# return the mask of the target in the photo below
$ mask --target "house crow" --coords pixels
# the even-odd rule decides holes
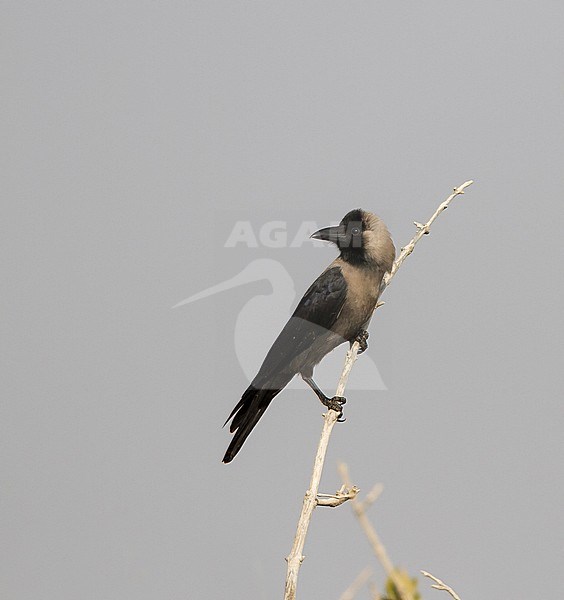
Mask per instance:
[[[313,234],[312,238],[331,242],[339,248],[340,254],[313,283],[305,293],[291,317],[271,347],[258,373],[229,416],[225,424],[231,420],[230,431],[234,435],[223,459],[226,464],[233,459],[275,396],[298,374],[313,390],[324,405],[340,413],[346,398],[338,397],[328,398],[313,381],[313,369],[327,354],[342,343],[358,340],[363,351],[367,348],[365,328],[378,301],[383,277],[392,267],[395,256],[395,248],[385,224],[375,215],[360,208],[348,213],[337,226],[322,229]]]

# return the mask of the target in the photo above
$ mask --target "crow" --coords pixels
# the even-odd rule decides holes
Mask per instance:
[[[331,242],[338,247],[340,254],[321,274],[304,294],[293,314],[269,350],[257,374],[229,416],[224,425],[231,420],[230,431],[234,435],[223,459],[224,464],[231,462],[275,396],[298,374],[312,389],[325,406],[342,414],[342,406],[347,400],[342,397],[328,398],[313,380],[313,369],[326,355],[342,343],[360,341],[360,351],[366,350],[368,334],[366,328],[378,300],[384,275],[391,270],[395,257],[395,248],[386,226],[376,215],[361,209],[355,209],[346,214],[338,226],[324,228],[314,233],[311,238]]]

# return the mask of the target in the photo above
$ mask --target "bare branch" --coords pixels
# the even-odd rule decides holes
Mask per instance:
[[[316,454],[309,488],[305,494],[292,549],[286,560],[288,564],[284,600],[295,600],[299,569],[304,558],[302,553],[310,521],[317,502],[320,481],[331,432],[339,416],[335,410],[329,410],[325,413],[323,427]],[[358,352],[359,345],[356,341],[347,353],[342,373],[337,387],[336,396],[343,396],[347,381]]]
[[[373,581],[368,582],[368,586],[372,599],[373,600],[381,600],[381,596],[379,591],[376,585]]]
[[[372,570],[371,567],[367,566],[360,572],[347,589],[343,592],[339,598],[339,600],[353,600],[356,595],[364,585],[365,585],[372,574]]]
[[[365,503],[356,498],[351,500],[351,505],[354,513],[358,520],[361,527],[366,535],[375,555],[381,564],[387,576],[393,583],[399,594],[403,600],[413,600],[413,596],[405,586],[398,574],[391,561],[384,546],[381,541],[372,523],[368,517],[365,510]],[[339,472],[344,484],[349,485],[350,478],[347,465],[341,461],[338,465]]]
[[[320,480],[331,432],[339,416],[335,410],[328,410],[324,417],[324,423],[316,454],[309,488],[305,494],[292,548],[286,560],[288,564],[284,600],[295,600],[299,569],[304,558],[302,554],[311,517],[318,501],[318,493]],[[430,227],[441,212],[446,209],[454,197],[463,193],[465,188],[472,184],[472,181],[467,181],[457,188],[438,208],[426,224],[417,223],[418,231],[412,240],[402,249],[389,274],[384,277],[381,292],[385,289],[399,268],[412,251],[421,237],[429,232]],[[356,359],[360,344],[356,340],[347,353],[344,365],[335,395],[343,396],[351,369]]]
[[[360,501],[360,505],[365,512],[379,497],[383,491],[383,484],[379,483],[373,486],[373,487],[365,497],[364,500]]]
[[[429,573],[423,570],[420,571],[424,576],[430,578],[437,583],[430,586],[436,589],[447,591],[451,595],[454,600],[460,600],[460,598],[453,589],[436,577]]]
[[[413,251],[415,246],[423,236],[430,233],[430,227],[441,213],[448,207],[453,199],[459,195],[464,194],[464,190],[468,187],[473,184],[473,180],[469,180],[454,189],[452,194],[443,202],[439,206],[435,212],[425,224],[414,222],[417,229],[417,233],[407,245],[401,248],[400,254],[395,261],[391,271],[384,276],[382,291],[387,287],[405,260]]]
[[[339,506],[348,500],[355,498],[360,490],[358,487],[354,486],[347,488],[343,485],[335,494],[324,494],[318,493],[317,498],[317,506],[322,506],[335,507]]]

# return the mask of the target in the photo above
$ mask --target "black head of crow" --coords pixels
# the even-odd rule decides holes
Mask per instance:
[[[395,256],[395,248],[385,224],[375,215],[361,209],[356,209],[349,212],[337,226],[324,228],[313,234],[312,238],[335,243],[341,254],[325,269],[304,294],[291,317],[271,347],[258,373],[225,422],[231,421],[230,430],[234,435],[223,459],[226,464],[232,460],[272,400],[289,382],[298,373],[328,408],[341,412],[345,399],[338,397],[328,398],[313,381],[313,369],[327,354],[342,343],[360,341],[362,351],[366,350],[368,334],[365,329],[378,300],[382,280],[385,273],[391,270]]]

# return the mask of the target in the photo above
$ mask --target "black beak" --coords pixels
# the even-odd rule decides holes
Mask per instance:
[[[329,227],[321,229],[314,233],[310,236],[312,239],[323,240],[331,242],[338,245],[346,240],[346,229],[344,225],[338,225],[340,226]]]

